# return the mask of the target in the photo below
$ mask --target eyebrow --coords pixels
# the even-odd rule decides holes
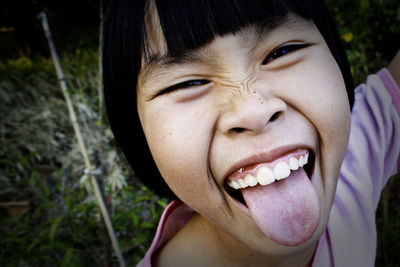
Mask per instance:
[[[292,19],[292,16],[287,15],[285,16],[274,18],[267,18],[261,22],[254,24],[258,27],[256,29],[257,37],[260,39],[264,36],[269,34],[274,30],[279,27],[285,25],[285,24],[290,25],[294,22],[294,19]]]
[[[207,57],[207,53],[205,48],[203,47],[196,49],[192,50],[176,55],[172,55],[168,53],[164,54],[156,53],[149,56],[144,62],[142,66],[142,74],[140,74],[140,79],[142,84],[147,84],[148,79],[159,74],[164,70],[177,66],[185,64],[196,63],[204,61]]]
[[[189,50],[186,52],[176,55],[172,55],[168,53],[163,54],[155,53],[149,56],[144,62],[142,69],[143,72],[141,76],[141,81],[145,84],[149,78],[165,69],[171,68],[175,66],[186,64],[197,63],[204,61],[207,57],[207,50],[202,47],[195,49]],[[256,27],[256,32],[258,40],[268,35],[273,31],[278,28],[284,25],[289,27],[298,26],[299,22],[296,18],[291,15],[275,18],[268,18],[261,22],[255,23]],[[240,34],[240,29],[238,33]]]
[[[204,51],[200,51],[204,49],[199,49],[191,50],[178,55],[171,55],[168,53],[162,55],[158,53],[151,55],[145,62],[144,68],[146,73],[155,71],[157,69],[163,69],[171,67],[175,65],[179,65],[189,63],[193,63],[202,61],[206,56]]]

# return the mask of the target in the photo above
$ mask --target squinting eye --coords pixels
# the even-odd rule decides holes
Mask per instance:
[[[183,89],[200,86],[210,83],[210,81],[206,80],[190,80],[172,86],[165,89],[159,94],[167,94],[174,91],[181,89]]]
[[[306,47],[310,45],[308,44],[288,44],[279,47],[275,49],[267,55],[267,56],[262,63],[263,65],[267,64],[280,57],[292,52]]]

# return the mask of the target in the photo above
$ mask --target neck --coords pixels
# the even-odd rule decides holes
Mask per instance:
[[[193,267],[198,266],[273,266],[281,267],[288,266],[311,266],[312,261],[316,248],[316,244],[305,248],[277,255],[262,253],[253,250],[249,248],[244,244],[217,227],[200,215],[196,214],[158,253],[155,258],[156,266],[189,266]]]

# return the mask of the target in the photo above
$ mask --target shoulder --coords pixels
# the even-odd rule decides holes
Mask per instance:
[[[162,215],[153,241],[144,258],[138,263],[137,267],[149,267],[153,266],[154,257],[157,253],[157,251],[171,240],[187,223],[191,219],[195,213],[192,209],[180,201],[174,200],[167,207],[164,211]]]

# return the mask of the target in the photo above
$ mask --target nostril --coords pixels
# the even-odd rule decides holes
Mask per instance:
[[[271,116],[269,121],[272,122],[278,119],[278,118],[281,114],[281,112],[277,112],[275,113]]]
[[[229,132],[234,133],[242,133],[247,130],[247,128],[241,127],[234,127],[230,129]],[[267,123],[270,122],[276,121],[280,116],[281,116],[282,112],[275,112],[269,119]],[[253,127],[255,127],[254,125]]]

